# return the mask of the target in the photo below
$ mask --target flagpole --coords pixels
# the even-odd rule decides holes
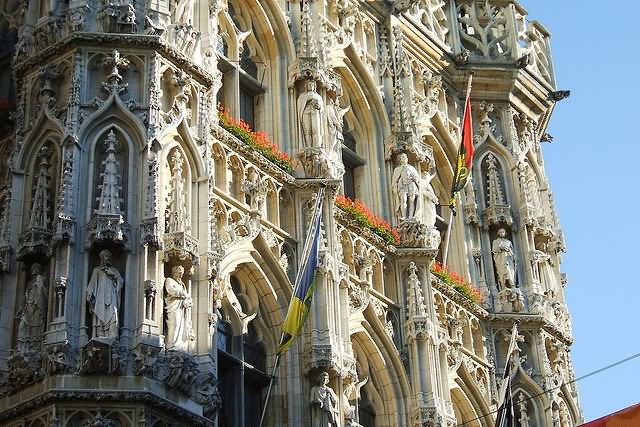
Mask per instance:
[[[302,264],[298,270],[295,281],[289,307],[291,306],[291,302],[294,299],[299,287],[302,273],[306,268],[306,266],[309,261],[307,258],[307,254],[311,249],[311,243],[318,227],[321,227],[321,220],[324,213],[319,209],[323,204],[325,188],[324,184],[318,190],[316,202],[314,208],[314,215],[311,223],[311,227],[307,235],[303,249]],[[262,427],[266,413],[275,376],[276,371],[279,365],[281,354],[281,348],[279,348],[276,354],[274,365],[263,407],[260,420],[259,427]],[[286,333],[282,331],[279,347],[283,342]]]
[[[266,396],[265,397],[265,403],[263,407],[260,420],[259,427],[262,427],[268,405],[273,383],[275,378],[275,374],[277,369],[279,365],[281,354],[279,351],[276,355],[276,357],[269,384]]]
[[[450,214],[449,221],[447,226],[446,239],[444,250],[443,259],[443,268],[446,268],[446,264],[447,260],[449,245],[450,241],[450,237],[454,215],[454,209],[451,209]]]

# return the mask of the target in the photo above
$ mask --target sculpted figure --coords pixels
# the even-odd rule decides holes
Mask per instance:
[[[90,305],[90,311],[92,315],[92,334],[93,338],[100,337],[117,338],[118,334],[118,311],[123,284],[123,279],[119,271],[111,265],[112,255],[109,250],[105,249],[99,253],[100,265],[94,268],[89,282],[87,286],[87,299]]]
[[[242,191],[248,196],[250,208],[253,210],[257,210],[262,211],[264,206],[264,202],[266,194],[265,184],[261,181],[259,176],[254,169],[249,169],[247,176],[242,183]]]
[[[323,371],[318,378],[318,382],[316,386],[312,387],[311,392],[312,416],[312,427],[340,427],[340,422],[338,403],[338,399],[336,393],[328,386],[329,380],[329,374]]]
[[[19,317],[18,334],[18,350],[22,353],[39,350],[41,340],[45,325],[48,299],[46,280],[42,272],[42,266],[38,263],[34,263],[31,267],[31,281],[26,285],[24,304]]]
[[[515,258],[512,243],[506,237],[506,231],[502,228],[497,231],[497,238],[493,241],[492,248],[493,257],[499,282],[501,289],[515,287]]]
[[[193,20],[193,16],[195,0],[178,0],[176,5],[174,23],[182,24],[186,25],[191,24]]]
[[[438,199],[432,187],[431,182],[435,175],[435,173],[430,173],[427,171],[422,171],[421,188],[421,202],[420,200],[422,215],[422,219],[424,224],[431,228],[435,226],[437,216],[436,211],[436,204],[438,203]]]
[[[314,80],[308,80],[305,85],[306,91],[301,94],[297,100],[297,111],[300,123],[304,147],[322,147],[323,127],[322,116],[324,108],[324,104],[322,98],[316,91],[316,84]]]
[[[191,297],[182,279],[184,272],[184,267],[177,265],[171,269],[171,277],[166,278],[164,286],[165,290],[165,303],[167,315],[167,323],[166,346],[167,350],[174,350],[187,351],[189,342],[192,338],[191,323],[191,308],[193,304]]]
[[[416,209],[416,200],[420,190],[420,177],[415,167],[409,164],[407,155],[403,152],[400,156],[400,165],[394,169],[392,179],[392,189],[394,197],[396,214],[400,220],[411,219],[415,217]]]
[[[330,99],[327,108],[327,118],[330,141],[329,152],[330,156],[337,158],[336,154],[341,148],[344,137],[342,133],[343,127],[343,117],[350,108],[350,107],[341,108],[339,104],[339,99],[337,96],[336,100]]]

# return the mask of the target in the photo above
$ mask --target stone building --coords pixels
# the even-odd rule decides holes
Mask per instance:
[[[520,427],[573,426],[582,420],[569,349],[573,339],[560,266],[564,243],[540,149],[554,105],[566,94],[555,87],[549,32],[514,1],[504,0],[132,0],[6,0],[0,4],[0,426],[188,426],[257,427],[316,197],[324,201],[317,287],[304,332],[280,361],[264,426],[493,426],[500,379],[507,363],[513,364],[517,416]],[[451,217],[448,205],[467,83],[471,74],[475,155],[471,179],[458,198],[459,214]],[[520,322],[517,355],[506,361],[506,351],[515,320]],[[371,212],[389,222],[398,235],[376,220]]]

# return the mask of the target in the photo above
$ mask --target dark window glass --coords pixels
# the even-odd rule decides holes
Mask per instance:
[[[242,86],[240,88],[240,118],[244,120],[251,128],[251,129],[255,130],[254,103],[254,94]]]

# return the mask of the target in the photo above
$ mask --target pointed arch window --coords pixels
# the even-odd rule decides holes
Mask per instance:
[[[366,160],[358,154],[358,146],[357,141],[346,119],[343,122],[343,130],[342,134],[343,138],[342,145],[342,158],[345,170],[343,177],[343,182],[344,194],[354,200],[358,195],[360,168],[366,164]]]
[[[269,377],[266,372],[266,350],[257,329],[256,319],[248,325],[246,334],[235,335],[231,324],[224,320],[217,323],[216,342],[218,357],[218,377],[220,381],[223,404],[223,408],[219,416],[219,427],[258,427],[263,401],[263,389],[268,385]],[[230,281],[235,294],[242,288],[238,279],[232,275]],[[228,318],[223,311],[220,315],[222,319]]]
[[[262,97],[266,90],[263,84],[265,65],[259,54],[258,41],[253,35],[253,25],[242,17],[239,9],[229,1],[227,20],[221,24],[226,27],[226,34],[235,34],[235,37],[227,37],[224,41],[222,52],[219,52],[218,68],[222,75],[222,88],[218,94],[218,100],[233,116],[243,120],[253,129],[259,128],[259,115],[258,106]]]

